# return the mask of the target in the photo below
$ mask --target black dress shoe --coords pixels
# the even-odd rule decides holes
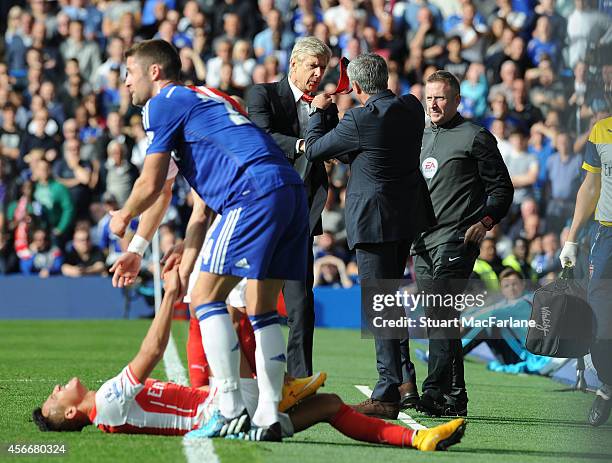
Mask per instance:
[[[445,408],[443,416],[456,417],[458,416],[463,417],[467,417],[467,397],[463,400],[458,400],[448,395],[444,395],[445,404]]]
[[[444,415],[446,410],[446,404],[443,397],[437,397],[432,393],[426,391],[422,393],[422,394],[416,406],[416,410],[428,416],[440,417]]]
[[[608,420],[610,416],[612,405],[612,398],[609,392],[612,392],[610,387],[606,385],[599,389],[588,415],[588,423],[592,426],[596,427],[605,424]]]
[[[408,382],[401,384],[398,388],[400,395],[400,409],[415,408],[419,400],[419,395],[416,387],[413,382]]]

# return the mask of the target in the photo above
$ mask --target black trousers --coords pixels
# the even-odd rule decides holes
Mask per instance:
[[[383,339],[375,338],[376,362],[379,379],[372,393],[372,398],[383,401],[398,402],[400,398],[398,386],[406,381],[416,383],[415,371],[409,355],[409,340],[407,335],[404,339]],[[359,276],[361,280],[370,279],[401,279],[409,252],[411,241],[405,241],[355,245]]]
[[[312,375],[313,371],[312,362],[313,338],[315,321],[313,287],[314,278],[313,273],[314,259],[312,251],[313,245],[313,237],[309,237],[308,246],[308,256],[306,281],[285,281],[283,292],[288,318],[289,331],[287,349],[287,371],[289,375],[296,377],[304,377]]]
[[[418,289],[427,294],[448,294],[455,295],[461,293],[466,288],[466,281],[472,272],[475,260],[478,254],[478,247],[472,244],[466,245],[462,243],[446,243],[426,252],[417,255],[414,260]],[[459,402],[467,402],[467,394],[464,376],[463,353],[459,326],[449,328],[428,328],[429,346],[428,369],[428,375],[423,384],[422,390],[440,398],[443,394],[450,396],[452,400]],[[453,309],[431,306],[425,308],[425,313],[428,318],[437,320],[452,319],[459,319],[460,312]]]

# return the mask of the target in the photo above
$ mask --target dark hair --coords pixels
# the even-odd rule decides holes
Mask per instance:
[[[444,82],[449,85],[455,95],[460,95],[460,86],[459,82],[455,76],[451,73],[447,71],[442,70],[438,70],[430,75],[427,79],[425,83],[440,82]]]
[[[32,411],[32,421],[36,424],[40,431],[47,432],[63,432],[82,431],[86,424],[63,420],[55,422],[48,417],[45,417],[42,413],[41,406]]]
[[[506,267],[501,271],[499,275],[499,279],[500,281],[506,278],[513,276],[515,276],[520,279],[523,279],[523,275],[514,269],[509,267]]]
[[[54,431],[52,423],[45,418],[42,413],[42,409],[39,407],[32,411],[32,419],[39,429],[41,431],[45,432]]]
[[[140,59],[142,65],[146,70],[153,64],[157,64],[162,68],[165,78],[172,80],[178,80],[180,75],[181,65],[181,61],[178,53],[173,45],[163,40],[146,40],[135,44],[125,52],[125,57],[135,57]]]

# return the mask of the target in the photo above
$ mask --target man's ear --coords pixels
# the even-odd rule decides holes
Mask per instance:
[[[363,91],[358,82],[354,81],[352,83],[351,81],[352,88],[355,90],[356,94],[362,94],[363,92]]]
[[[69,420],[73,419],[77,414],[77,408],[74,406],[69,406],[71,407],[67,407],[64,412],[64,417]]]
[[[150,65],[148,70],[149,76],[153,82],[161,79],[162,77],[162,69],[160,65],[155,63],[151,65]]]

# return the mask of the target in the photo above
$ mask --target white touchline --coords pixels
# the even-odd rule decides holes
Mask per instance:
[[[221,463],[215,451],[213,443],[211,439],[194,439],[190,440],[182,439],[183,451],[186,457],[188,463]],[[187,386],[189,383],[186,371],[180,359],[172,334],[170,335],[163,359],[166,373],[168,380],[175,383]]]
[[[404,423],[409,427],[414,430],[427,429],[427,427],[421,424],[416,421],[410,416],[403,412],[399,412],[398,419]],[[356,389],[357,389],[361,392],[368,397],[370,397],[373,391],[367,386],[359,385],[355,385]]]

